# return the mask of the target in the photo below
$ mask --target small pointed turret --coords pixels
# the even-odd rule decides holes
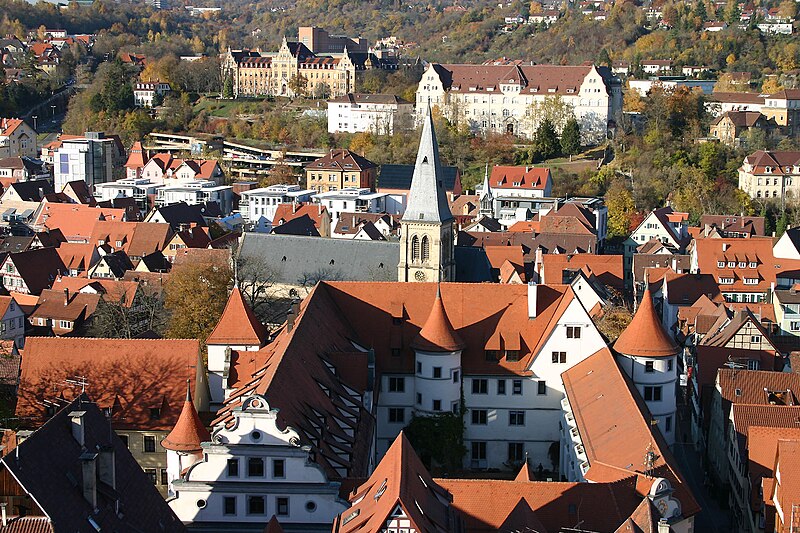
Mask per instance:
[[[201,443],[210,441],[210,435],[208,431],[202,423],[192,401],[189,380],[187,380],[187,390],[186,397],[183,408],[173,429],[162,441],[162,445],[165,449],[179,452],[194,453],[201,451],[202,449]]]
[[[614,344],[614,350],[623,355],[637,357],[660,357],[675,356],[680,350],[663,326],[657,314],[652,300],[652,296],[648,284],[639,307],[630,323],[621,334]]]
[[[441,288],[437,287],[437,293],[430,313],[425,323],[417,336],[411,343],[411,348],[429,352],[455,352],[461,350],[466,346],[453,327],[446,313],[441,296],[440,289]]]
[[[416,161],[408,197],[408,203],[403,217],[403,221],[417,221],[439,223],[453,219],[443,184],[440,159],[430,106],[428,105],[423,123],[423,127]]]
[[[238,286],[233,289],[219,322],[205,342],[210,345],[229,345],[233,346],[244,345],[262,346],[265,342],[267,335],[267,330],[259,320],[245,300],[241,291]]]

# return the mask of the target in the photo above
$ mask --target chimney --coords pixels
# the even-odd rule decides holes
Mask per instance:
[[[291,332],[294,326],[294,324],[296,316],[292,307],[287,314],[286,319],[286,324],[287,332]]]
[[[537,314],[538,286],[534,280],[528,283],[527,297],[528,295],[528,315],[529,319],[536,318]]]
[[[93,510],[97,507],[97,467],[96,460],[99,454],[86,451],[80,457],[82,468],[82,482],[83,496],[90,504]]]
[[[65,288],[64,291],[65,300],[64,302],[64,306],[67,306],[69,303],[70,297],[68,288]]]
[[[85,447],[85,422],[83,419],[86,413],[85,411],[73,411],[68,414],[71,422],[71,428],[73,437],[81,447]]]
[[[671,529],[669,524],[666,518],[661,518],[658,523],[658,530],[657,528],[658,533],[670,533]]]
[[[99,454],[98,469],[99,470],[98,474],[100,481],[116,489],[115,460],[115,453],[112,445],[102,447]]]
[[[8,523],[7,516],[7,512],[6,510],[7,504],[6,502],[2,502],[1,504],[0,502],[0,511],[1,521],[2,527],[6,527]]]
[[[673,257],[671,260],[671,267],[673,272],[677,272],[678,269],[677,264],[677,258]]]

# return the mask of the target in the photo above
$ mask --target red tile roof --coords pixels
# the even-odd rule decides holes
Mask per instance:
[[[712,275],[718,284],[719,278],[726,277],[733,279],[733,284],[720,285],[721,290],[727,292],[764,292],[770,289],[771,284],[776,282],[776,262],[773,256],[773,240],[769,237],[752,237],[747,239],[735,238],[713,238],[695,239],[694,244],[699,272]],[[757,279],[757,284],[745,283],[745,279]],[[757,263],[756,268],[750,268],[750,263]],[[745,268],[739,267],[740,263],[745,263]],[[730,267],[730,262],[736,266]]]
[[[515,189],[544,190],[548,182],[551,181],[551,174],[549,168],[517,166],[493,166],[490,178],[490,187],[493,189]]]
[[[10,118],[0,118],[0,136],[8,136],[12,134],[18,127],[24,123],[24,121],[20,119]]]
[[[411,342],[411,347],[422,351],[433,352],[454,352],[463,349],[465,345],[454,329],[447,316],[441,297],[440,293],[437,289],[437,293],[432,306],[430,314],[416,338]]]
[[[263,346],[268,336],[267,330],[255,315],[239,288],[235,286],[230,295],[228,301],[218,323],[206,341],[206,344],[215,345],[250,346]]]
[[[141,141],[136,141],[131,147],[128,158],[124,166],[128,168],[141,169],[148,162],[148,155],[142,146]]]
[[[779,442],[783,440],[800,440],[800,428],[778,428],[753,426],[749,429],[747,443],[749,468],[748,473],[751,483],[751,496],[758,497],[762,478],[772,478],[774,474],[772,470],[774,465]]]
[[[375,532],[383,530],[387,521],[396,507],[401,506],[411,523],[410,528],[417,531],[440,532],[453,531],[454,519],[458,520],[451,509],[451,496],[431,478],[403,432],[401,432],[379,463],[367,481],[356,489],[350,497],[352,506],[334,520],[333,533],[366,532]]]
[[[202,450],[201,443],[211,441],[210,434],[206,428],[200,420],[199,416],[192,400],[190,384],[187,379],[187,386],[186,397],[181,412],[175,425],[171,432],[160,442],[165,449],[181,452],[198,452]]]
[[[778,443],[778,448],[773,469],[776,473],[775,480],[771,493],[771,497],[777,508],[778,504],[784,513],[783,526],[781,529],[776,523],[776,531],[783,533],[791,533],[797,529],[797,519],[794,507],[800,505],[800,440],[783,440]]]
[[[669,480],[675,490],[675,496],[681,501],[683,516],[687,517],[698,513],[700,509],[688,485],[677,468],[677,464],[660,432],[651,425],[649,411],[636,389],[620,368],[608,349],[603,349],[561,374],[567,396],[590,466],[584,477],[590,482],[611,482],[636,477],[636,487],[642,497],[647,496],[653,483],[654,477],[663,477]],[[653,465],[653,478],[644,474],[643,457],[650,447],[657,456]]]
[[[197,340],[171,339],[167,340],[109,339],[68,337],[31,337],[26,340],[16,414],[27,428],[39,426],[48,418],[44,406],[53,404],[59,406],[77,397],[82,389],[69,384],[64,380],[82,377],[87,381],[86,389],[101,408],[112,408],[112,424],[116,429],[155,430],[169,431],[174,427],[183,404],[187,379],[191,379],[196,396],[198,387],[208,385],[195,383],[198,366],[202,367]],[[157,417],[152,416],[151,409],[161,409]]]
[[[648,286],[645,290],[642,300],[633,318],[614,344],[614,350],[625,355],[639,357],[667,357],[677,355],[679,349],[670,335],[664,328],[653,304],[652,295]]]
[[[376,168],[376,164],[361,156],[355,153],[345,149],[334,149],[324,156],[308,164],[305,168],[309,170],[360,171]]]
[[[322,224],[323,214],[327,217],[327,208],[319,204],[297,203],[284,203],[277,206],[272,222],[276,225],[282,224],[306,215],[313,221],[314,225],[318,230],[322,230]]]
[[[526,529],[506,529],[502,527],[523,501],[529,507],[534,517],[550,532],[556,532],[579,525],[585,530],[613,532],[636,508],[642,500],[631,480],[609,483],[525,482],[488,479],[437,479],[433,480],[452,494],[453,506],[460,511],[464,518],[467,533],[495,531],[525,531]]]
[[[589,276],[594,274],[602,284],[610,287],[622,293],[624,289],[623,255],[597,255],[588,253],[580,254],[546,254],[542,256],[544,278],[547,284],[562,283],[563,270],[582,270]]]

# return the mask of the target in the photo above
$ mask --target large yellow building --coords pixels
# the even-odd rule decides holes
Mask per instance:
[[[221,56],[221,70],[223,85],[230,79],[232,83],[233,96],[308,96],[318,98],[338,97],[356,91],[356,72],[374,68],[396,68],[396,62],[378,58],[372,53],[361,51],[360,43],[353,46],[356,50],[349,49],[346,42],[342,40],[341,51],[319,55],[312,51],[304,42],[288,41],[284,38],[278,53],[268,53],[257,50],[229,50]]]

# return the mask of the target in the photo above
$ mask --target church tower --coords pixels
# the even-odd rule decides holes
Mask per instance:
[[[494,218],[493,195],[491,189],[489,177],[489,168],[487,163],[481,194],[479,199],[480,205],[480,210],[479,208],[480,215]]]
[[[398,266],[398,281],[454,281],[455,275],[453,217],[450,210],[443,182],[443,176],[431,112],[428,106],[425,118],[406,208],[401,223],[400,258]]]

